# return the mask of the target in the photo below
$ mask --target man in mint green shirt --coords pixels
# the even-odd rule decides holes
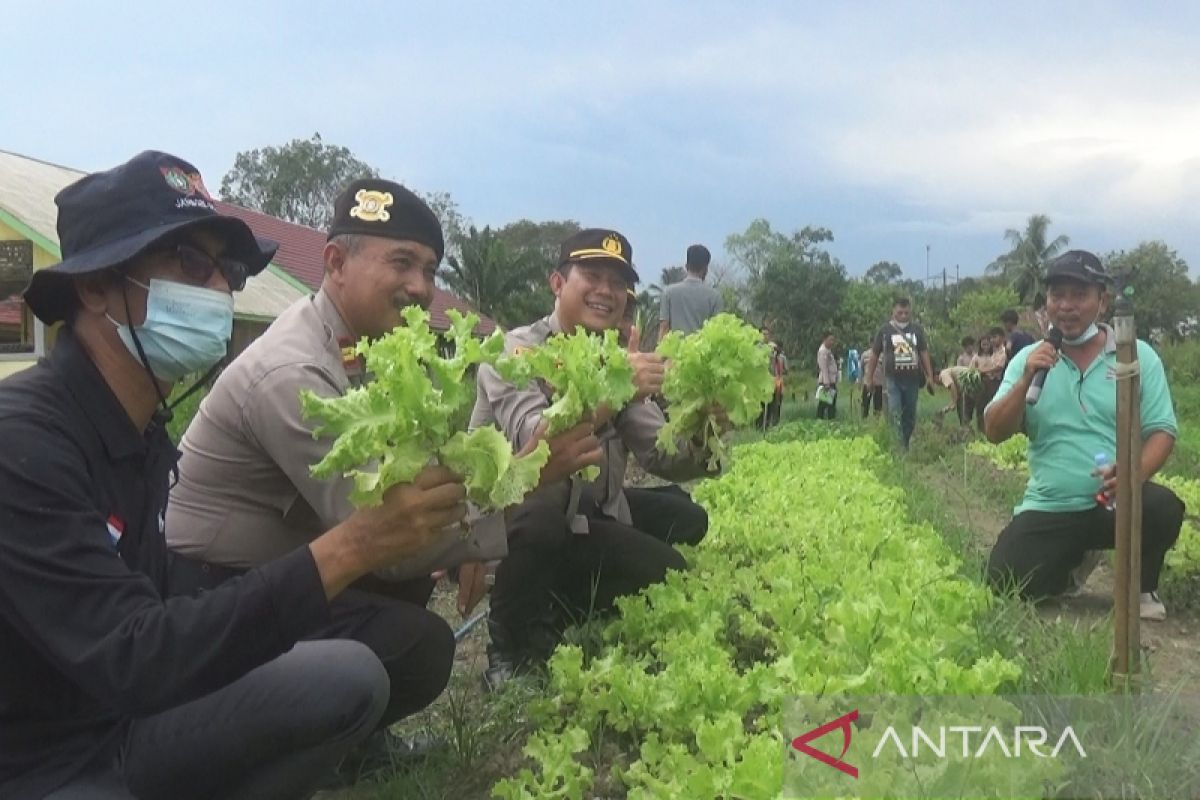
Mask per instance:
[[[1054,260],[1047,269],[1047,310],[1052,324],[1064,335],[1061,353],[1046,341],[1021,350],[1007,366],[1001,386],[984,414],[987,439],[998,444],[1023,429],[1028,434],[1030,481],[1011,522],[1001,533],[988,561],[989,580],[997,587],[1016,584],[1024,597],[1037,598],[1060,594],[1069,587],[1072,572],[1090,551],[1114,547],[1115,515],[1110,507],[1115,484],[1116,422],[1116,342],[1112,329],[1098,322],[1106,309],[1109,278],[1097,256],[1085,251],[1071,251]],[[1165,554],[1179,537],[1185,505],[1168,488],[1149,482],[1171,454],[1178,430],[1162,362],[1148,343],[1136,342],[1141,375],[1142,476],[1148,481],[1143,485],[1142,619],[1163,621],[1167,614],[1156,592]],[[1049,370],[1037,404],[1028,406],[1025,398],[1037,370]],[[1103,454],[1110,465],[1097,474],[1097,454]]]

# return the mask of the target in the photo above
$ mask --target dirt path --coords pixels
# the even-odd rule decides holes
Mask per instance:
[[[1193,610],[1173,610],[1168,606],[1169,618],[1164,622],[1141,622],[1141,633],[1147,668],[1153,685],[1164,690],[1180,688],[1187,692],[1200,681],[1200,614]],[[920,469],[920,477],[934,493],[944,500],[946,513],[961,527],[973,533],[973,549],[985,554],[1009,520],[1011,505],[992,500],[983,493],[971,496],[971,502],[966,502],[961,474],[949,475],[946,470],[936,466],[925,466]],[[1046,619],[1060,618],[1088,624],[1103,620],[1112,614],[1114,576],[1109,560],[1105,559],[1099,564],[1078,596],[1052,600],[1039,605],[1039,613]],[[966,476],[969,482],[1003,480],[1004,476],[981,459],[969,459]]]

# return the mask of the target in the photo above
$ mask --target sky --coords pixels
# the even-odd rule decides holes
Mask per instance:
[[[450,192],[464,214],[478,225],[565,218],[626,233],[644,280],[657,281],[661,267],[681,263],[687,245],[705,242],[722,262],[724,239],[761,217],[785,234],[810,224],[832,229],[831,252],[856,276],[881,259],[898,262],[908,277],[975,275],[1006,249],[1003,233],[1041,212],[1077,247],[1104,253],[1160,238],[1200,270],[1200,6],[1184,3],[953,3],[652,2],[510,2],[502,3],[23,3],[7,9],[0,67],[10,89],[0,107],[0,148],[85,170],[106,169],[149,147],[192,160],[214,192],[239,151],[310,137],[314,131],[415,190]]]

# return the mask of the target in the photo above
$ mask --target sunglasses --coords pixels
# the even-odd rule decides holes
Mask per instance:
[[[200,286],[206,286],[218,269],[226,281],[231,291],[241,291],[245,287],[249,273],[249,268],[244,262],[228,257],[215,258],[198,248],[186,243],[180,243],[158,252],[172,254],[178,258],[182,272],[188,281]]]

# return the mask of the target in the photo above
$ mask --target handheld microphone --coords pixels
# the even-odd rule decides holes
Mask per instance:
[[[1036,405],[1040,397],[1049,368],[1042,368],[1035,373],[1026,395],[1026,402],[1028,406]],[[1044,339],[1052,344],[1056,351],[1060,351],[1063,341],[1062,331],[1057,328],[1051,328]]]

